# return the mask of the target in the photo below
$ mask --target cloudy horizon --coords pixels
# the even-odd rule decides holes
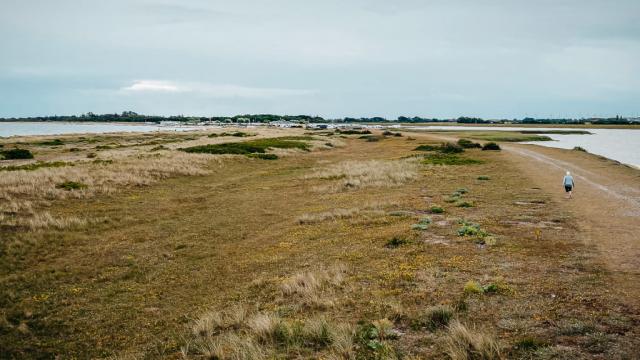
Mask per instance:
[[[158,115],[224,116],[247,113],[306,114],[330,118],[382,116],[393,119],[400,115],[445,118],[476,116],[488,118],[627,116],[640,116],[640,2],[633,0],[588,0],[530,1],[518,0],[396,1],[366,0],[307,2],[284,0],[265,2],[242,0],[233,2],[197,0],[114,0],[109,2],[22,0],[4,0],[0,8],[0,117],[60,115],[130,111]]]

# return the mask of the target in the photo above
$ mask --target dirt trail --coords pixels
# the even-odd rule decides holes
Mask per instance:
[[[640,171],[592,155],[569,150],[539,147],[534,145],[523,145],[516,144],[503,146],[505,157],[522,171],[523,175],[532,180],[532,185],[552,194],[554,199],[563,205],[558,211],[569,210],[576,218],[585,243],[596,247],[617,285],[613,291],[619,292],[630,304],[639,305],[640,290]],[[569,169],[577,181],[573,199],[566,199],[562,185],[563,174]]]

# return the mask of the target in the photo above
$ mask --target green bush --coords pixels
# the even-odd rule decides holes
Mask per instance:
[[[97,156],[97,154],[92,152],[90,153],[88,153],[86,157],[89,158],[96,158]]]
[[[572,149],[576,151],[587,152],[587,150],[579,146],[577,146]]]
[[[493,142],[488,142],[490,143],[486,143],[482,148],[482,150],[494,150],[498,151],[502,149],[500,147],[497,143]]]
[[[444,213],[444,209],[442,207],[433,205],[430,209],[431,213],[438,214]]]
[[[396,248],[403,245],[407,244],[410,242],[406,239],[401,237],[394,237],[388,241],[387,242],[385,246],[385,247],[390,248]]]
[[[278,158],[279,157],[275,154],[256,153],[252,153],[254,154],[248,154],[247,156],[252,158],[256,158],[264,160],[277,160]]]
[[[481,238],[485,237],[489,235],[486,231],[482,230],[479,224],[465,221],[466,220],[460,220],[458,224],[463,225],[457,230],[458,236],[476,236]]]
[[[56,185],[56,188],[61,189],[68,190],[66,191],[78,190],[82,189],[87,188],[87,185],[79,182],[71,181],[66,181],[64,182]]]
[[[280,138],[270,138],[268,139],[261,139],[243,142],[227,143],[203,145],[185,148],[181,148],[180,150],[190,153],[226,154],[240,154],[245,155],[255,153],[265,153],[267,149],[272,148],[297,149],[308,151],[310,146],[302,141],[284,140]]]
[[[459,139],[457,142],[458,145],[463,148],[480,148],[482,147],[481,144],[472,142],[471,140],[465,139]]]
[[[32,153],[27,149],[15,148],[16,149],[4,150],[0,153],[6,160],[22,159],[33,159],[34,157]]]
[[[489,176],[481,175],[483,176],[478,176],[478,178],[476,179],[483,181],[491,180],[490,179],[490,177]]]

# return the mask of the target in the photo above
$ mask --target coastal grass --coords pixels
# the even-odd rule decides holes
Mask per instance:
[[[562,353],[567,358],[632,358],[640,347],[633,319],[612,292],[610,278],[574,225],[575,221],[551,196],[538,191],[539,206],[522,207],[512,199],[531,199],[531,179],[522,176],[499,152],[467,151],[480,162],[474,166],[430,166],[411,156],[416,143],[392,136],[378,143],[344,138],[344,146],[327,151],[311,151],[273,161],[255,161],[241,157],[165,151],[150,154],[131,147],[107,150],[98,159],[113,162],[19,172],[2,173],[0,200],[0,276],[0,345],[6,358],[207,358],[230,359],[312,358],[343,359],[516,358],[527,335],[544,345],[524,355]],[[430,213],[431,207],[441,203],[454,192],[462,199],[473,197],[476,208],[448,207],[445,213]],[[525,215],[529,223],[552,222],[563,229],[543,228],[540,242],[530,227],[518,225]],[[491,247],[474,242],[480,229],[500,239]],[[70,191],[54,187],[65,181],[82,182],[87,188]],[[480,226],[474,235],[457,236],[458,228]],[[51,149],[47,162],[69,154],[61,149]],[[411,231],[412,224],[420,224],[429,212],[426,230]],[[465,283],[476,280],[479,292],[465,292]],[[33,225],[14,224],[22,215],[34,219]],[[385,246],[393,238],[409,240],[395,247]],[[477,177],[491,175],[492,181],[478,183]],[[422,143],[430,141],[429,135],[415,134]],[[345,185],[349,180],[360,181],[358,186]],[[302,131],[276,135],[299,136]],[[205,137],[199,141],[220,141]],[[136,181],[123,181],[135,175]]]

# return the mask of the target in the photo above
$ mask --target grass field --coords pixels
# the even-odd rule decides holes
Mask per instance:
[[[19,146],[33,151],[35,160],[1,161],[2,166],[27,166],[38,161],[72,163],[64,166],[38,167],[0,172],[0,358],[235,359],[446,359],[521,359],[632,358],[640,350],[636,321],[609,289],[609,276],[591,248],[583,242],[571,214],[559,210],[550,195],[531,185],[500,152],[469,149],[460,154],[437,157],[414,149],[421,145],[439,145],[421,133],[383,137],[375,141],[337,134],[308,135],[299,130],[260,130],[253,136],[208,136],[204,133],[139,135],[67,136],[54,143],[50,138],[24,140]],[[245,149],[258,141],[261,151],[279,155],[275,161],[226,154],[186,153],[181,148]],[[297,144],[275,150],[267,145],[282,142]],[[493,140],[475,133],[462,136],[484,140]],[[15,141],[3,140],[4,148],[16,147]],[[253,142],[242,145],[218,145],[230,142]]]

